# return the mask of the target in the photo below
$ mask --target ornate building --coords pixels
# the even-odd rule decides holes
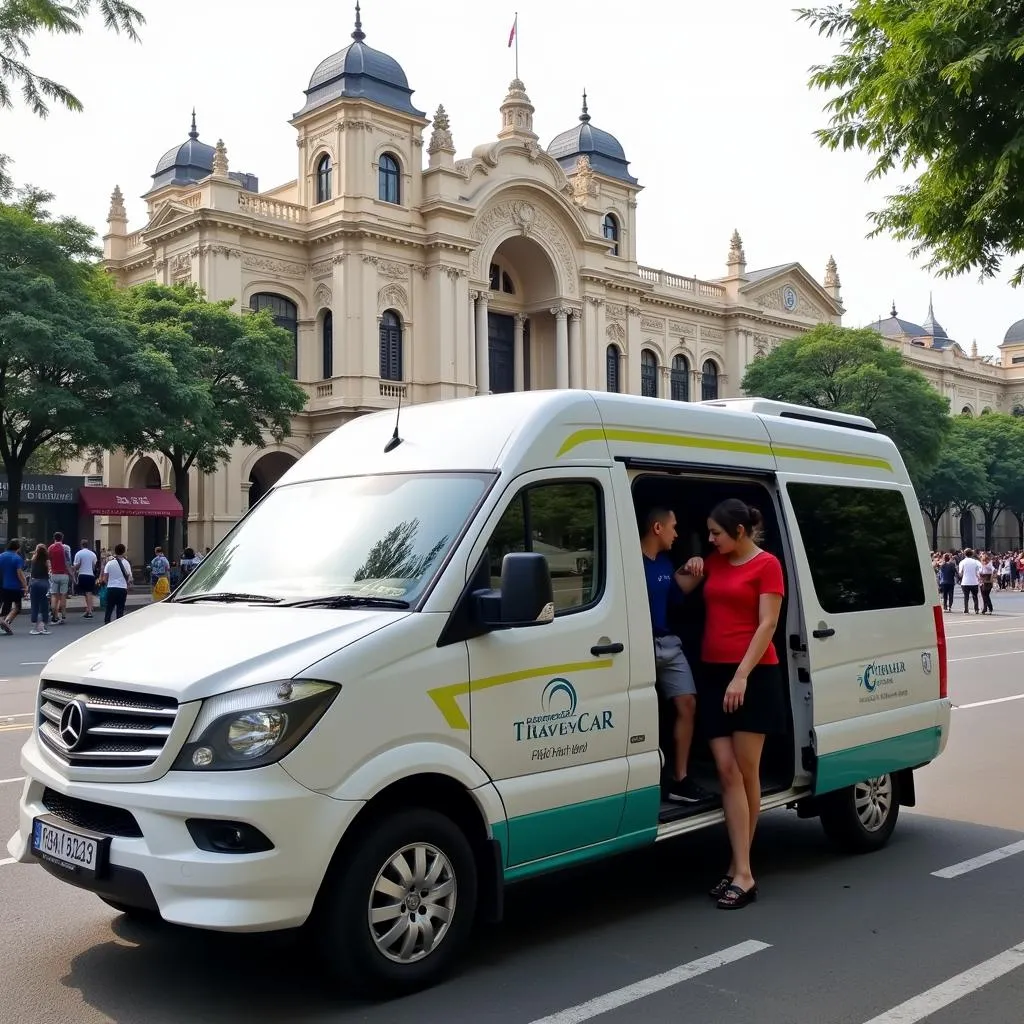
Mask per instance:
[[[316,67],[292,124],[296,134],[296,179],[261,193],[256,176],[230,172],[226,147],[201,143],[194,119],[188,139],[159,159],[146,199],[148,220],[140,230],[129,231],[120,189],[113,192],[104,263],[119,283],[197,281],[212,300],[233,299],[243,308],[269,308],[294,338],[293,372],[310,396],[286,443],[259,450],[240,447],[218,472],[191,480],[190,541],[200,547],[213,544],[295,459],[347,419],[398,403],[451,399],[489,392],[560,387],[618,390],[687,402],[735,394],[748,361],[821,321],[839,322],[843,312],[836,264],[830,259],[822,284],[796,263],[748,271],[741,238],[734,232],[723,276],[702,280],[637,264],[636,212],[641,188],[617,139],[594,125],[585,100],[578,120],[544,147],[533,129],[534,107],[521,80],[514,79],[500,108],[498,136],[458,159],[451,125],[441,105],[431,121],[414,104],[405,73],[395,59],[367,45],[357,9],[352,42]],[[104,484],[117,488],[170,488],[173,483],[159,456],[113,456],[104,459]],[[142,519],[113,516],[99,523],[104,542],[124,540],[139,561],[159,534]]]

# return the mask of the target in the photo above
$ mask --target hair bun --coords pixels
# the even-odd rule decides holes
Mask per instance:
[[[748,504],[747,511],[751,522],[754,527],[763,526],[764,522],[763,515],[757,507]]]

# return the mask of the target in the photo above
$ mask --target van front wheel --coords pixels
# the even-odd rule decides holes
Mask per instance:
[[[321,954],[347,986],[371,994],[395,995],[421,989],[439,981],[454,965],[472,929],[477,903],[477,870],[472,848],[459,827],[439,812],[425,809],[399,812],[371,825],[358,841],[351,854],[332,871],[320,903],[318,936]]]
[[[897,822],[899,811],[898,781],[894,776],[886,774],[850,786],[822,798],[820,817],[826,836],[844,851],[852,853],[867,853],[881,848],[889,841]]]

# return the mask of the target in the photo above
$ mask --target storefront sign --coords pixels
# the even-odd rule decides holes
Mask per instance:
[[[39,503],[55,504],[68,503],[77,504],[79,487],[84,486],[84,477],[78,476],[48,475],[44,476],[27,476],[23,478],[20,494],[20,502],[24,504]],[[8,481],[5,475],[0,475],[0,502],[6,502],[8,498]]]

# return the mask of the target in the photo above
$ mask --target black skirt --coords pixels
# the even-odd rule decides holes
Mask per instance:
[[[707,740],[730,736],[736,731],[767,735],[785,733],[787,726],[786,703],[787,698],[781,668],[777,665],[758,665],[751,673],[748,679],[743,705],[731,714],[723,709],[724,695],[739,665],[703,662],[697,676],[697,724],[700,732]]]

